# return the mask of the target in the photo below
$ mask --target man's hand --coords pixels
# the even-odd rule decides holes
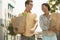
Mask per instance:
[[[31,28],[31,31],[30,29],[31,33],[34,33],[38,25],[37,25],[33,28]]]
[[[32,32],[30,33],[34,33],[35,31],[35,29],[33,27],[30,31]]]

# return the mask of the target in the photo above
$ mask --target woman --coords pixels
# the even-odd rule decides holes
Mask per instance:
[[[43,34],[42,35],[42,40],[57,40],[56,33],[51,30],[48,29],[51,27],[51,21],[52,19],[50,13],[49,15],[50,7],[47,3],[43,3],[42,6],[42,10],[44,13],[45,14],[41,15],[39,20],[40,22],[39,21],[40,25],[40,26],[42,29]]]

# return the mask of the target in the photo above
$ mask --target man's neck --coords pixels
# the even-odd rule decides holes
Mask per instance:
[[[23,12],[30,13],[30,10],[26,10]]]

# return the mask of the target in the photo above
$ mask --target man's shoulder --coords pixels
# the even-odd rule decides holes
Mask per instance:
[[[37,15],[36,13],[32,13],[32,14]]]
[[[36,13],[32,13],[32,15],[37,17],[37,14]]]

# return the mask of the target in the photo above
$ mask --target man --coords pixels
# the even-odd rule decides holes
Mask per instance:
[[[29,1],[31,0],[25,2],[25,10],[26,11],[22,12],[26,14],[26,27],[24,28],[26,28],[24,33],[22,34],[21,35],[21,40],[35,40],[35,36],[34,32],[37,26],[36,16],[37,18],[36,14],[32,14],[31,12],[33,5],[33,1]]]

